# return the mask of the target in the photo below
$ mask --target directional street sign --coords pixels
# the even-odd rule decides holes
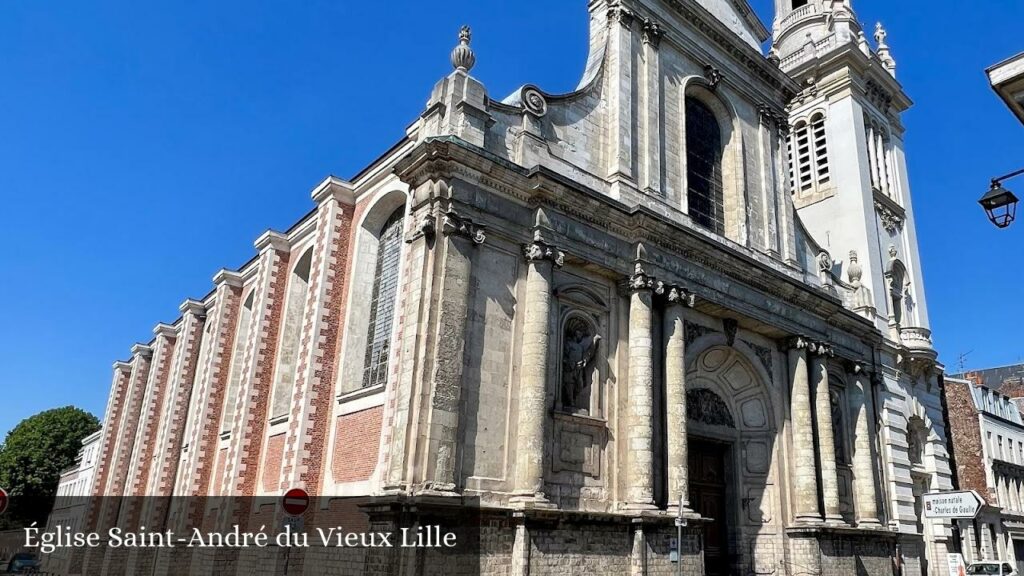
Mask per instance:
[[[942,519],[972,519],[976,517],[981,507],[986,502],[974,491],[950,491],[929,493],[922,495],[925,518]]]
[[[310,498],[306,491],[300,488],[293,488],[285,493],[283,497],[282,504],[285,513],[290,516],[300,516],[309,508]]]

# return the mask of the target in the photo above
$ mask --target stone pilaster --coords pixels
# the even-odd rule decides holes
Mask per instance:
[[[814,404],[816,413],[818,448],[818,459],[821,478],[822,499],[824,506],[824,518],[827,523],[843,523],[839,508],[838,477],[836,462],[828,367],[829,359],[835,354],[827,344],[818,344],[813,347],[811,363],[812,373],[811,377],[815,388]]]
[[[630,295],[628,355],[629,364],[627,426],[627,448],[628,452],[627,479],[627,510],[649,510],[655,508],[654,497],[653,443],[654,429],[653,399],[654,387],[652,329],[653,323],[652,298],[655,280],[645,272],[641,264],[637,262],[634,274],[627,280]]]
[[[329,422],[334,394],[343,307],[348,287],[347,269],[355,196],[352,184],[330,176],[312,191],[313,201],[317,204],[315,237],[295,383],[292,393],[282,466],[280,490],[303,486],[312,493],[318,492],[326,456]]]
[[[516,454],[516,464],[515,501],[523,505],[545,504],[544,487],[544,431],[548,413],[547,380],[551,332],[550,322],[553,273],[554,267],[562,267],[564,254],[556,248],[546,243],[538,230],[532,243],[524,246],[524,255],[528,263],[525,303],[518,412],[518,436]]]
[[[104,415],[102,437],[100,443],[100,450],[95,464],[94,495],[103,496],[110,494],[109,486],[116,449],[118,431],[123,421],[129,384],[131,377],[131,366],[129,362],[118,361],[113,364],[113,380]],[[92,500],[85,527],[90,531],[99,528],[102,515],[100,507],[110,500],[106,498]]]
[[[684,511],[689,510],[688,487],[686,386],[685,337],[684,310],[694,305],[694,297],[680,287],[661,285],[658,290],[666,299],[664,326],[666,345],[665,361],[666,397],[667,464],[668,472],[668,505],[671,512],[678,513],[679,507],[683,507]]]
[[[457,470],[459,418],[464,360],[466,325],[468,315],[473,254],[476,246],[485,242],[484,228],[449,208],[443,216],[442,227],[444,253],[440,291],[439,315],[436,340],[436,358],[433,371],[429,436],[430,440],[429,454],[433,455],[433,475],[424,485],[431,491],[453,493],[458,490],[459,474]]]
[[[854,434],[855,441],[853,458],[856,522],[859,527],[879,528],[877,489],[874,461],[874,447],[873,404],[870,379],[861,366],[856,364],[853,369],[853,385],[849,390],[850,408],[854,418]]]
[[[810,393],[807,354],[810,343],[803,338],[793,338],[789,344],[789,363],[791,388],[790,399],[790,412],[793,448],[793,489],[794,519],[800,523],[820,523],[821,517],[818,506],[818,492],[815,461],[813,416]]]
[[[608,176],[616,180],[620,179],[633,180],[633,136],[634,124],[632,111],[633,107],[633,30],[634,14],[619,3],[608,8],[609,50],[605,65],[611,80],[609,84],[608,107],[611,113],[608,138]]]
[[[641,144],[642,148],[641,160],[640,187],[644,192],[654,195],[661,195],[661,159],[662,151],[661,140],[662,136],[661,105],[661,74],[659,54],[659,46],[663,31],[655,21],[645,18],[642,24],[642,39],[643,77],[640,81],[641,87],[642,108],[641,112],[642,130]]]

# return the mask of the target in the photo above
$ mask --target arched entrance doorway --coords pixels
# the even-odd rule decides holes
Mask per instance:
[[[782,403],[766,366],[739,341],[728,347],[713,336],[701,345],[692,346],[687,372],[688,455],[690,507],[711,521],[704,524],[704,546],[705,568],[707,576],[725,576],[736,573],[770,573],[778,571],[777,552],[782,550],[781,511],[778,493],[777,424],[783,416],[774,412]]]

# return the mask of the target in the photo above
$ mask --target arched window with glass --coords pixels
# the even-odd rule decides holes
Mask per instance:
[[[390,354],[390,346],[398,286],[404,212],[404,206],[392,213],[383,226],[379,238],[370,302],[370,313],[367,331],[361,387],[367,388],[385,384],[387,380]]]
[[[689,95],[685,100],[687,198],[689,215],[695,224],[719,234],[724,234],[725,229],[724,210],[723,170],[722,164],[724,148],[722,131],[718,119],[710,107],[699,99]]]

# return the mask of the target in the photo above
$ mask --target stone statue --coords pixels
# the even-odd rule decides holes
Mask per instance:
[[[586,323],[580,320],[572,320],[566,328],[563,357],[562,388],[562,403],[565,408],[581,408],[588,409],[590,406],[578,406],[582,393],[586,387],[587,381],[588,368],[595,358],[602,338],[597,334],[591,334],[592,330]]]

